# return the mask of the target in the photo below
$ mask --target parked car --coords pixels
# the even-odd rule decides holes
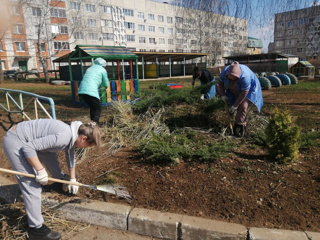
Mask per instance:
[[[14,78],[15,77],[15,73],[18,71],[14,70],[7,70],[5,71],[4,72],[4,77],[7,78]]]

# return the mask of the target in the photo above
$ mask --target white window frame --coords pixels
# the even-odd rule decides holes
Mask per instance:
[[[129,29],[134,30],[135,28],[135,23],[131,22],[125,22],[124,24],[126,29]]]
[[[165,44],[165,38],[159,38],[159,44]]]
[[[155,32],[155,26],[148,26],[148,31],[151,32]]]
[[[173,28],[167,28],[167,34],[173,34]]]
[[[167,23],[173,23],[173,17],[169,17],[168,15],[167,19]]]
[[[126,40],[129,42],[135,42],[135,35],[126,35]]]
[[[113,33],[102,33],[103,40],[105,40],[114,41],[115,37]]]
[[[68,50],[70,49],[69,44],[69,42],[61,41],[54,41],[54,50]],[[62,47],[63,45],[63,49]]]
[[[138,31],[142,31],[145,32],[145,25],[142,24],[138,24]]]
[[[91,41],[98,41],[99,39],[98,33],[88,33],[88,39]]]
[[[16,34],[23,34],[23,24],[14,24],[13,33]]]
[[[80,10],[81,4],[82,3],[76,2],[70,2],[70,8],[73,10]]]
[[[89,12],[95,12],[95,5],[93,4],[86,4],[86,11]]]
[[[149,38],[149,43],[152,44],[156,44],[155,38]]]
[[[142,19],[144,19],[144,12],[137,12],[137,18]]]
[[[66,10],[65,9],[57,8],[51,8],[50,11],[50,16],[56,18],[67,18],[66,14]]]
[[[72,24],[79,26],[81,25],[81,17],[72,17]]]
[[[134,11],[135,10],[131,9],[124,8],[123,11],[125,16],[130,16],[134,17]]]
[[[20,9],[19,5],[10,5],[10,10],[11,14],[15,15],[20,16]]]
[[[90,27],[96,27],[97,26],[96,19],[87,19],[87,26]]]
[[[104,27],[113,27],[113,21],[111,20],[105,19],[101,19],[101,26]]]
[[[174,43],[173,39],[168,39],[168,45],[173,45]]]
[[[26,50],[26,43],[24,42],[15,42],[16,51],[19,52],[25,52]]]
[[[164,27],[158,27],[158,32],[160,33],[164,33]]]
[[[74,39],[79,40],[83,40],[84,38],[83,32],[74,32],[73,37],[74,35]]]
[[[164,22],[164,16],[162,15],[158,15],[158,22]]]
[[[101,5],[100,6],[100,10],[102,13],[106,13],[111,14],[112,13],[112,9],[111,6]]]
[[[146,43],[146,37],[139,37],[139,43]]]
[[[40,17],[41,15],[41,9],[37,7],[32,7],[32,15],[35,16]]]
[[[155,18],[154,14],[148,14],[148,20],[155,20]]]

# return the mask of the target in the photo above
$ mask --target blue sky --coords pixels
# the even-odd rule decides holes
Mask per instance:
[[[239,17],[248,19],[249,25],[248,33],[250,37],[261,39],[263,43],[263,51],[267,53],[269,42],[273,42],[274,21],[274,17],[276,13],[285,12],[305,8],[312,6],[312,4],[320,5],[320,0],[246,0],[251,6],[252,11],[250,9],[242,11],[243,16],[239,16]],[[158,2],[171,2],[174,0],[151,0]],[[230,4],[240,2],[237,0],[227,0]]]

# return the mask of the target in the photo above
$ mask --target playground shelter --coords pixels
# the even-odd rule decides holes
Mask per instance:
[[[297,76],[314,76],[315,74],[315,66],[313,66],[310,62],[306,61],[299,61],[299,62],[295,64],[295,65],[291,67],[290,72]]]
[[[74,51],[54,61],[55,62],[69,62],[68,66],[62,66],[60,67],[62,74],[68,74],[67,79],[71,81],[72,98],[74,103],[80,102],[78,94],[78,88],[85,72],[88,67],[86,63],[93,63],[96,58],[100,57],[106,60],[110,86],[107,90],[103,87],[100,88],[101,102],[101,106],[113,100],[126,100],[131,99],[133,94],[139,92],[139,78],[137,69],[138,65],[137,60],[138,56],[128,49],[124,47],[105,46],[95,45],[77,45]]]

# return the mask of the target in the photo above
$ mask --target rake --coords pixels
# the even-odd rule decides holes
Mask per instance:
[[[83,187],[92,188],[90,189],[106,192],[123,198],[131,200],[132,198],[129,193],[129,192],[125,190],[127,188],[119,186],[114,186],[110,184],[102,185],[90,185],[84,184],[77,182],[73,182],[65,180],[57,179],[49,177],[48,180],[51,181],[66,184],[75,185]],[[36,176],[32,174],[24,173],[12,170],[1,168],[0,169],[1,173],[2,172],[23,176],[33,178],[37,177]]]

